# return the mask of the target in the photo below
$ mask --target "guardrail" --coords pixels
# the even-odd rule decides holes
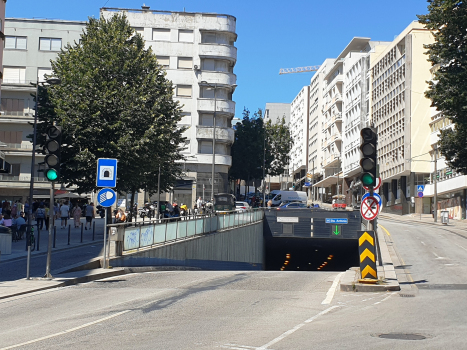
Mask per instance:
[[[255,209],[243,212],[229,212],[225,214],[213,214],[202,216],[196,216],[189,218],[173,218],[163,219],[146,222],[142,222],[115,224],[108,225],[108,227],[114,227],[118,230],[124,230],[123,235],[123,251],[129,251],[175,241],[187,239],[192,237],[214,232],[242,226],[261,221],[264,215],[263,209]]]

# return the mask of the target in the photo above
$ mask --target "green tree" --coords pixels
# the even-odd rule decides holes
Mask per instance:
[[[427,28],[431,30],[434,36],[434,44],[424,45],[427,50],[428,60],[437,68],[434,74],[433,81],[428,82],[429,88],[424,95],[432,100],[432,106],[435,107],[447,117],[453,121],[454,128],[440,131],[439,148],[450,166],[457,171],[467,175],[467,150],[465,144],[467,133],[467,12],[467,2],[459,0],[428,0],[428,14],[418,16],[421,23],[425,24]]]
[[[266,123],[265,128],[267,137],[266,138],[266,173],[269,175],[276,176],[284,173],[290,161],[290,154],[293,144],[293,140],[291,137],[290,130],[285,121],[285,117],[277,121],[278,123],[272,124],[270,120]]]
[[[63,127],[63,144],[61,156],[61,181],[69,186],[76,185],[80,193],[96,190],[96,163],[98,158],[118,158],[117,187],[118,192],[132,193],[131,205],[135,192],[142,189],[152,194],[156,192],[159,166],[161,170],[161,190],[168,190],[180,173],[180,168],[176,162],[184,159],[180,152],[185,139],[182,135],[183,129],[177,127],[177,123],[181,118],[181,109],[179,104],[173,100],[173,87],[150,48],[146,49],[142,37],[133,30],[124,16],[116,15],[110,19],[89,19],[79,43],[69,44],[52,63],[53,76],[61,79],[61,84],[49,86],[47,90],[54,108],[39,114],[39,119],[48,123],[39,123],[38,134],[45,132],[46,125],[53,121]]]

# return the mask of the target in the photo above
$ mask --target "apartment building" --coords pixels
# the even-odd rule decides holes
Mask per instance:
[[[289,170],[294,182],[296,186],[301,188],[305,180],[307,168],[308,150],[308,127],[309,99],[309,86],[304,86],[291,103],[290,116],[290,131],[293,141],[293,145],[290,154],[290,159]]]
[[[417,185],[425,185],[426,179],[430,179],[430,152],[432,148],[430,143],[431,101],[423,95],[428,87],[426,82],[431,79],[430,64],[427,59],[423,45],[433,43],[433,35],[418,22],[414,21],[399,35],[384,50],[371,64],[371,124],[377,129],[378,137],[377,154],[380,174],[383,184],[380,192],[383,202],[383,211],[389,211],[401,214],[406,214],[415,211],[411,198],[417,195],[415,190]]]
[[[264,121],[266,124],[269,120],[273,124],[281,122],[283,118],[288,126],[290,122],[290,107],[291,109],[290,103],[266,103],[264,114]]]
[[[1,83],[3,75],[3,53],[5,41],[4,42],[5,35],[4,30],[5,16],[6,0],[2,0],[4,1],[0,1],[0,36],[1,40],[0,55],[0,96],[1,98]],[[5,154],[2,150],[6,145],[0,141],[0,173],[9,172],[8,167],[8,163],[5,163]]]
[[[151,10],[147,5],[139,9],[101,8],[101,16],[107,19],[117,13],[124,13],[132,27],[145,38],[146,48],[150,46],[167,73],[167,78],[173,82],[175,97],[183,107],[183,118],[179,125],[188,127],[184,135],[189,140],[185,149],[186,161],[180,164],[185,174],[174,189],[173,200],[190,204],[199,196],[211,197],[211,175],[214,157],[215,168],[214,193],[228,192],[228,171],[232,162],[230,149],[234,139],[234,131],[232,127],[232,119],[235,113],[235,102],[231,99],[236,87],[236,76],[233,72],[237,57],[237,50],[234,44],[237,38],[235,17],[228,15],[209,13],[173,12]],[[215,135],[214,152],[213,145]]]
[[[32,145],[28,136],[34,132],[31,125],[34,121],[34,102],[31,94],[35,94],[35,87],[30,84],[44,81],[44,74],[51,74],[50,60],[55,59],[59,51],[69,43],[78,42],[86,22],[51,20],[6,18],[4,25],[5,40],[3,62],[3,79],[1,101],[0,128],[0,141],[7,146],[1,148],[5,154],[5,159],[10,165],[9,173],[0,174],[0,199],[11,201],[20,200],[24,201],[28,198],[31,175]],[[50,184],[38,170],[43,159],[42,155],[36,154],[33,172],[35,180],[34,191],[35,197],[49,195]]]

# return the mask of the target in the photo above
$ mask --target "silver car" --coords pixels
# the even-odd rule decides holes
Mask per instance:
[[[250,209],[250,207],[248,203],[243,201],[237,201],[235,202],[236,208],[235,210],[238,212],[244,212]]]

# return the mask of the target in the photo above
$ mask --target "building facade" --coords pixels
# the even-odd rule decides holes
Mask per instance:
[[[379,166],[379,172],[383,183],[380,192],[383,202],[383,211],[389,211],[401,214],[415,212],[414,200],[416,195],[416,186],[425,184],[430,175],[430,143],[431,101],[423,95],[429,86],[425,83],[431,79],[430,64],[427,59],[423,45],[433,43],[433,37],[431,32],[418,22],[412,22],[371,64],[371,124],[377,129],[378,137],[377,157]]]
[[[13,202],[19,200],[26,201],[29,195],[32,160],[32,144],[27,136],[32,134],[33,130],[31,125],[34,121],[34,102],[31,94],[35,94],[35,87],[31,85],[44,80],[44,74],[51,74],[50,60],[56,59],[58,52],[69,43],[78,42],[86,22],[8,18],[4,22],[5,30],[5,40],[3,62],[3,79],[1,101],[0,128],[0,142],[4,143],[7,147],[2,147],[6,160],[10,165],[9,173],[0,174],[0,198]],[[48,196],[51,183],[44,178],[41,172],[39,163],[43,162],[43,155],[36,154],[33,172],[35,180],[35,196]]]
[[[207,199],[212,197],[211,188],[213,160],[213,139],[215,135],[215,168],[214,193],[228,192],[228,172],[232,162],[230,149],[234,139],[234,131],[232,127],[232,119],[235,113],[235,102],[231,99],[236,87],[236,76],[233,72],[237,57],[237,50],[234,44],[237,38],[236,29],[236,20],[234,16],[209,13],[170,12],[152,10],[146,5],[139,10],[101,8],[101,16],[108,19],[117,13],[125,13],[130,24],[145,40],[147,48],[151,47],[156,56],[167,72],[167,78],[173,82],[175,99],[182,105],[183,118],[179,125],[188,127],[184,135],[188,140],[185,151],[186,161],[181,163],[184,174],[174,189],[172,200],[189,204],[193,204],[197,197],[205,195]]]
[[[264,121],[266,124],[269,120],[273,124],[281,122],[283,118],[288,126],[290,122],[290,115],[291,109],[290,103],[266,103],[264,114]]]

